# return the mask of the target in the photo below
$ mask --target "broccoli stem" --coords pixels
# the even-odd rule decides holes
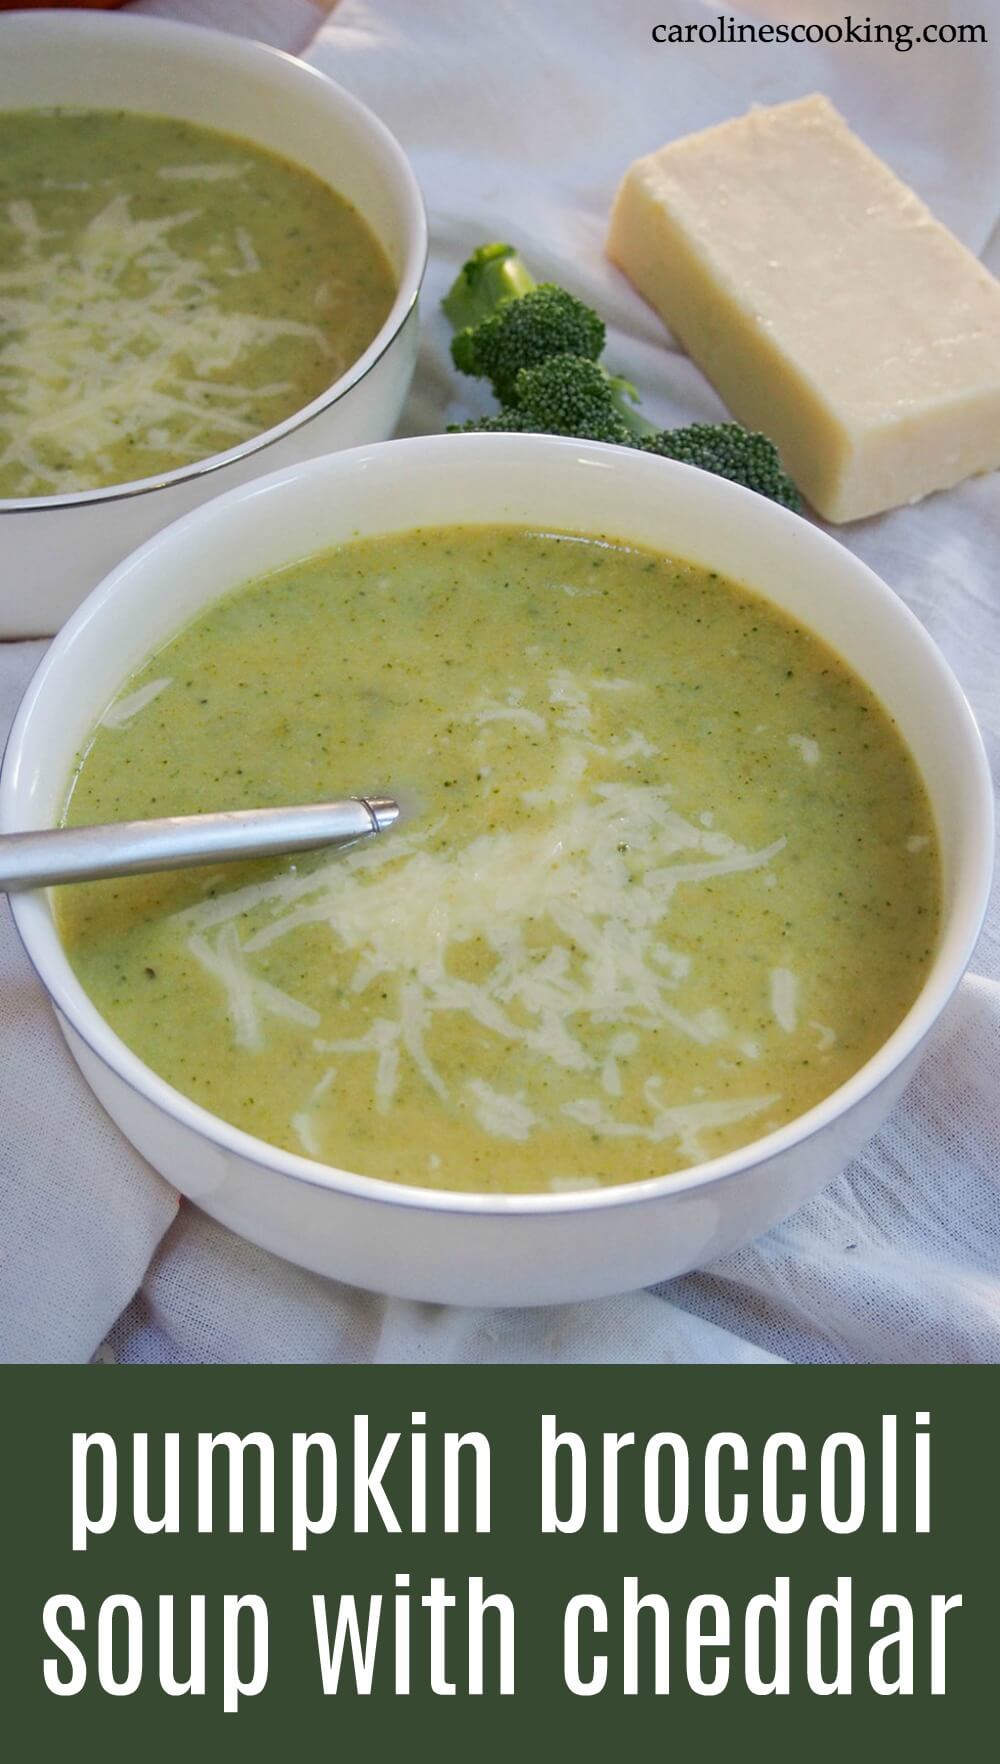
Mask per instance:
[[[475,325],[491,315],[503,301],[523,296],[538,285],[515,248],[509,244],[493,243],[479,247],[463,266],[452,287],[442,301],[442,308],[455,330]]]
[[[632,435],[639,439],[660,433],[659,427],[641,414],[638,408],[639,394],[633,384],[621,377],[608,374],[605,369],[606,376],[613,393],[612,401],[619,416]]]

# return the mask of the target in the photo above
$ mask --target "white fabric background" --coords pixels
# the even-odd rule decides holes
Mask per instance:
[[[80,1361],[96,1353],[129,1361],[834,1361],[1000,1361],[1000,921],[996,901],[973,966],[919,1074],[887,1128],[842,1177],[778,1230],[709,1269],[644,1294],[535,1312],[468,1312],[376,1299],[303,1273],[230,1236],[184,1203],[136,1157],[94,1103],[68,1058],[3,912],[0,916],[0,1358]],[[468,249],[486,237],[512,236],[537,269],[592,299],[611,324],[608,359],[640,384],[651,415],[678,422],[722,414],[715,394],[600,253],[609,200],[626,163],[666,139],[763,103],[822,90],[996,273],[1000,271],[1000,0],[916,0],[855,15],[986,23],[990,47],[838,48],[716,44],[654,48],[651,23],[712,20],[713,8],[688,0],[653,6],[638,0],[342,0],[310,51],[315,62],[376,108],[409,150],[427,198],[433,236],[420,364],[402,431],[433,431],[477,408],[475,387],[454,375],[436,302]],[[976,709],[997,772],[1000,762],[1000,479],[994,476],[838,534],[901,592],[944,650]],[[298,47],[320,12],[313,0],[140,0],[136,9],[213,20]],[[0,730],[5,728],[41,645],[0,646]],[[828,0],[757,0],[757,15],[836,21],[844,13]]]

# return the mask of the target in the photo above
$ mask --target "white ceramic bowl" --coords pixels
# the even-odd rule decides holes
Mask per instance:
[[[122,1044],[83,992],[61,948],[45,893],[13,897],[15,921],[80,1067],[105,1107],[151,1164],[214,1217],[272,1251],[325,1274],[396,1295],[471,1304],[526,1304],[573,1300],[641,1286],[709,1261],[774,1224],[835,1175],[883,1121],[910,1077],[928,1033],[965,969],[984,913],[992,863],[992,794],[982,743],[961,691],[930,638],[892,591],[845,549],[800,518],[713,476],[629,450],[534,436],[468,435],[398,441],[315,460],[238,489],[162,532],[113,572],[78,611],[48,652],[19,710],[0,777],[0,831],[43,828],[59,820],[77,749],[130,671],[210,601],[240,582],[350,537],[437,523],[503,522],[615,535],[699,562],[758,589],[828,641],[861,674],[891,711],[916,758],[932,800],[943,854],[945,917],[938,951],[918,1000],[880,1051],[844,1086],[808,1113],[748,1147],[683,1173],[601,1191],[502,1197],[399,1186],[337,1170],[269,1146],[221,1121],[167,1085]]]
[[[355,205],[384,248],[398,280],[398,295],[380,332],[350,369],[309,405],[246,443],[164,475],[99,490],[15,501],[0,499],[0,638],[53,632],[110,568],[160,528],[217,494],[280,467],[330,451],[388,437],[396,425],[415,365],[418,334],[417,300],[426,260],[426,223],[420,192],[403,151],[384,125],[356,99],[305,63],[247,39],[166,21],[120,14],[23,13],[0,16],[0,110],[66,105],[129,109],[187,120],[252,140],[315,172]]]

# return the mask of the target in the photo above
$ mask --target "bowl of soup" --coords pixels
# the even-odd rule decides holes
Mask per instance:
[[[394,830],[353,848],[13,896],[16,924],[85,1078],[154,1168],[226,1226],[310,1269],[397,1296],[471,1304],[564,1302],[640,1286],[708,1262],[786,1216],[855,1155],[897,1100],[968,961],[984,910],[991,869],[991,790],[982,745],[960,689],[925,631],[884,583],[810,523],[726,481],[636,451],[538,436],[472,434],[395,441],[311,461],[233,491],[152,539],[91,594],[48,652],[17,716],[0,782],[3,831],[373,793],[398,794],[405,812]]]
[[[108,569],[158,529],[217,493],[294,461],[388,436],[397,422],[413,370],[417,345],[417,300],[426,257],[426,225],[420,193],[404,152],[383,124],[351,95],[301,61],[246,39],[156,19],[46,13],[4,18],[0,33],[0,638],[52,633]]]

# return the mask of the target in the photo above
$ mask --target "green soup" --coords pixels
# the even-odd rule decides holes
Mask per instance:
[[[80,981],[123,1041],[174,1086],[229,1121],[284,1148],[373,1176],[450,1188],[522,1191],[622,1182],[679,1169],[760,1136],[820,1101],[877,1050],[915,997],[936,938],[939,892],[934,826],[917,770],[884,710],[832,651],[749,591],[682,562],[603,540],[498,528],[427,530],[347,545],[244,587],[216,604],[133,677],[96,732],[71,789],[70,823],[326,799],[348,792],[398,792],[410,811],[398,829],[349,852],[73,887],[56,892],[61,932]]]
[[[389,266],[366,224],[346,201],[314,175],[249,143],[185,122],[124,112],[30,111],[0,113],[0,497],[19,498],[91,489],[160,474],[238,445],[293,414],[331,384],[363,353],[388,315],[396,289]]]

